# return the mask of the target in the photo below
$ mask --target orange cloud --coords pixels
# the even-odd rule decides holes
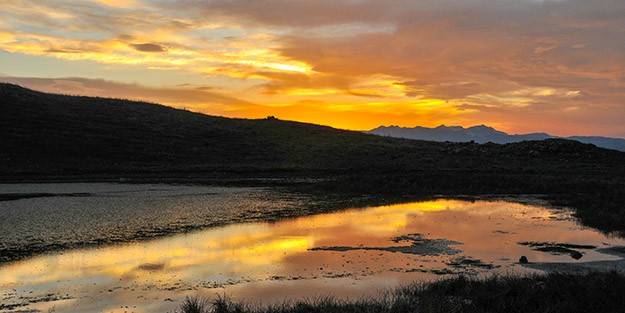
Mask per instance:
[[[222,87],[221,91],[166,87],[161,94],[149,88],[150,100],[178,106],[189,106],[206,113],[232,116],[259,117],[270,115],[352,129],[372,128],[374,123],[433,126],[439,123],[467,125],[480,124],[498,125],[511,132],[546,131],[560,135],[576,133],[610,135],[625,134],[625,127],[619,121],[625,120],[625,54],[623,3],[619,0],[601,0],[591,3],[585,0],[545,1],[516,0],[459,2],[449,0],[425,1],[331,0],[305,1],[283,0],[216,0],[203,2],[192,0],[127,2],[112,0],[46,2],[22,0],[4,4],[0,26],[0,50],[53,60],[84,61],[162,71],[163,82],[170,72],[193,74],[195,80]],[[135,96],[121,84],[115,90],[109,85],[110,94]],[[82,82],[71,85],[75,92],[93,92]],[[59,73],[58,77],[75,77],[79,74]],[[132,90],[141,90],[140,81]]]

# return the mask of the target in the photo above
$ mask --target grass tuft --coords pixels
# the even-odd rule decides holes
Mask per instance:
[[[191,297],[187,296],[183,302],[180,307],[181,313],[204,313],[215,312],[212,310],[210,310],[211,303],[208,299],[199,297]],[[227,312],[226,310],[222,312]]]

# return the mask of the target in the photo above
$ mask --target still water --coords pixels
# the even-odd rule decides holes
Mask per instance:
[[[105,245],[99,248],[73,249],[41,255],[0,265],[0,312],[19,310],[67,312],[162,312],[173,311],[187,295],[212,296],[226,294],[236,299],[267,303],[293,298],[321,296],[331,294],[337,297],[354,299],[415,281],[426,281],[459,274],[484,275],[495,273],[521,273],[532,271],[516,263],[523,254],[531,261],[579,262],[618,259],[598,252],[594,248],[625,244],[625,240],[608,237],[594,230],[580,227],[570,216],[570,212],[539,206],[500,201],[475,201],[437,200],[360,208],[270,222],[247,222],[177,234],[143,241]],[[186,199],[182,202],[199,208],[210,207],[210,193],[214,200],[250,203],[251,199],[271,199],[261,190],[178,186],[170,188],[161,186],[161,192],[153,191],[142,199],[137,193],[132,193],[132,203],[146,203],[163,193]],[[31,205],[36,201],[44,207],[55,205],[40,199],[22,199],[2,202],[0,210]],[[537,251],[548,243],[566,243],[583,256],[578,261],[566,251]],[[245,205],[221,203],[222,210],[204,210],[202,214],[217,215],[245,211]],[[61,197],[57,200],[66,205],[77,199]],[[98,205],[92,204],[92,211],[97,212]],[[172,224],[180,221],[166,220]]]

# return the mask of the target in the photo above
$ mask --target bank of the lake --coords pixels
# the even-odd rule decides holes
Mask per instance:
[[[185,313],[302,313],[306,312],[329,313],[398,313],[417,312],[421,313],[480,312],[504,313],[519,312],[587,313],[592,312],[602,313],[623,312],[625,301],[623,294],[625,287],[625,276],[622,271],[609,271],[607,272],[589,272],[577,275],[554,273],[545,275],[495,276],[480,279],[463,276],[427,283],[415,283],[375,296],[349,301],[336,299],[330,296],[281,303],[263,304],[233,301],[226,296],[219,296],[211,298],[188,297],[176,312]]]

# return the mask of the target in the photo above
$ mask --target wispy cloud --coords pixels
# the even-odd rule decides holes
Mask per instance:
[[[207,86],[200,86],[186,85],[177,87],[165,88],[148,87],[137,84],[125,84],[99,79],[75,78],[71,77],[63,78],[39,78],[17,77],[0,77],[0,81],[23,85],[41,91],[64,94],[109,97],[114,95],[114,97],[168,104],[193,110],[202,110],[212,106],[216,110],[232,110],[240,106],[253,105],[250,102],[234,97],[221,94]]]

